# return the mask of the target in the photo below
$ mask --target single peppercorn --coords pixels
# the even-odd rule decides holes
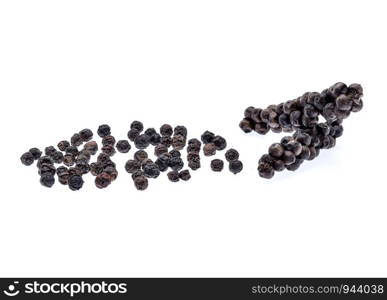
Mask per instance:
[[[52,155],[53,156],[51,156],[54,162],[58,164],[63,162],[64,157],[63,153],[59,151],[55,151]]]
[[[159,144],[160,144],[161,138],[160,134],[156,133],[150,136],[150,144],[154,146],[155,146]]]
[[[115,153],[116,152],[114,146],[110,145],[106,145],[102,147],[101,150],[104,153],[110,156],[113,156]]]
[[[106,136],[105,135],[102,139],[102,145],[104,146],[109,145],[114,146],[116,143],[116,141],[114,137],[110,135]]]
[[[285,168],[285,164],[282,160],[278,159],[279,160],[274,160],[271,164],[272,168],[276,171],[283,171]]]
[[[68,178],[68,185],[71,190],[74,191],[78,190],[82,188],[84,182],[82,176],[78,175],[73,175]]]
[[[161,155],[168,152],[168,147],[162,144],[159,144],[155,146],[154,151],[155,156],[159,157]]]
[[[102,163],[98,162],[95,162],[90,164],[90,173],[94,176],[96,176],[102,173],[104,169],[104,167]]]
[[[216,149],[217,149],[215,145],[212,143],[208,143],[203,146],[203,151],[205,156],[212,156],[216,154]]]
[[[242,171],[243,167],[243,163],[239,160],[234,160],[229,163],[229,168],[230,172],[232,172],[234,174],[240,173]]]
[[[76,175],[82,176],[80,175],[82,175],[82,171],[79,169],[75,167],[71,167],[68,169],[69,175],[69,176]]]
[[[174,128],[174,135],[180,135],[186,138],[187,138],[187,128],[184,126],[179,125]]]
[[[200,160],[200,155],[196,152],[189,152],[187,155],[187,161],[195,161]]]
[[[48,173],[52,175],[55,175],[56,173],[56,168],[51,164],[44,163],[38,170],[38,174],[41,175]]]
[[[32,155],[34,159],[35,160],[39,159],[41,157],[42,153],[42,151],[41,151],[37,148],[31,148],[29,151]]]
[[[111,183],[111,176],[107,173],[103,172],[99,174],[98,174],[95,179],[95,184],[97,188],[102,189],[108,187]]]
[[[184,166],[184,164],[183,160],[179,157],[171,157],[169,161],[169,166],[172,170],[176,171],[180,171]]]
[[[180,179],[184,181],[188,181],[191,177],[191,175],[189,171],[190,170],[185,169],[187,170],[182,170],[178,175]]]
[[[71,154],[65,154],[63,158],[63,163],[67,166],[73,166],[75,162],[75,159],[73,155]]]
[[[54,146],[49,146],[45,148],[45,155],[47,156],[51,156],[57,151]]]
[[[252,132],[255,125],[251,120],[244,118],[246,119],[241,120],[239,124],[240,129],[244,132],[247,133],[248,133]]]
[[[125,170],[129,173],[133,173],[141,169],[141,162],[136,160],[128,160],[125,165]]]
[[[174,135],[172,139],[172,147],[177,150],[181,150],[185,147],[186,143],[186,138],[182,135]]]
[[[133,173],[132,174],[131,176],[133,180],[137,177],[142,176],[144,176],[144,174],[142,170],[139,170]]]
[[[130,143],[126,140],[119,140],[116,145],[117,150],[121,153],[128,153],[130,151],[131,147]]]
[[[172,156],[168,153],[164,153],[160,155],[155,162],[155,163],[158,167],[161,172],[163,172],[167,170],[169,166],[169,160],[170,160]]]
[[[57,146],[59,150],[64,152],[70,145],[70,144],[71,143],[66,140],[62,140],[64,141],[60,141],[57,145]]]
[[[160,127],[160,134],[163,136],[172,136],[173,132],[173,130],[172,126],[168,124],[165,124]]]
[[[89,129],[84,129],[80,131],[79,134],[83,142],[87,142],[91,140],[93,136],[93,132]]]
[[[269,179],[273,177],[274,175],[274,170],[271,165],[270,165],[266,163],[261,163],[263,164],[259,164],[258,169],[259,175],[264,178]]]
[[[148,163],[143,166],[143,170],[144,176],[148,177],[149,178],[156,178],[160,175],[160,171],[157,164],[151,162],[149,163]]]
[[[150,137],[148,135],[144,134],[140,134],[139,136],[135,138],[134,143],[136,147],[136,148],[141,149],[145,149],[149,146],[150,142]]]
[[[142,132],[144,128],[143,123],[139,121],[133,121],[130,126],[130,129],[135,129],[139,132]]]
[[[110,176],[111,180],[112,181],[116,180],[116,179],[118,176],[118,172],[115,167],[111,166],[107,165],[109,166],[104,167],[104,168],[103,172],[108,174]]]
[[[289,165],[295,162],[296,158],[295,154],[291,151],[285,150],[283,154],[281,159],[282,159],[285,164],[285,165]]]
[[[236,150],[232,148],[230,149],[228,149],[225,154],[225,157],[228,162],[234,161],[239,159],[239,152]]]
[[[134,153],[134,159],[141,162],[142,161],[148,158],[148,155],[146,151],[142,150],[139,150]]]
[[[82,148],[90,154],[90,155],[94,155],[96,154],[98,150],[98,146],[97,142],[93,141],[90,141],[84,144],[84,148]]]
[[[76,168],[80,170],[82,175],[85,174],[86,174],[90,171],[90,167],[88,163],[86,161],[80,160],[81,161],[77,161],[75,167]]]
[[[111,129],[109,125],[105,124],[98,126],[97,134],[102,138],[111,134]]]
[[[41,185],[42,185],[46,187],[50,187],[49,188],[53,186],[55,182],[55,176],[49,173],[45,173],[40,177],[40,181]]]
[[[35,159],[34,158],[33,154],[31,152],[27,152],[23,154],[20,158],[21,162],[25,165],[28,166],[32,165]]]
[[[167,173],[167,175],[168,179],[172,182],[178,182],[180,178],[179,176],[179,172],[177,171],[171,171]]]
[[[192,152],[199,153],[201,149],[201,144],[200,142],[198,143],[188,143],[187,150],[187,152]]]
[[[43,156],[39,158],[37,162],[37,167],[40,168],[44,164],[49,164],[53,165],[54,163],[53,159],[51,157],[47,156]]]
[[[219,136],[215,136],[213,140],[213,144],[214,144],[217,150],[222,150],[226,148],[227,146],[226,140],[223,137]]]
[[[134,128],[132,129],[130,129],[127,134],[128,139],[133,142],[140,134],[140,131]]]
[[[212,160],[210,165],[212,170],[213,171],[217,172],[221,172],[223,170],[224,166],[224,162],[220,159],[215,159],[213,160]]]
[[[162,136],[160,139],[160,144],[162,144],[168,147],[169,148],[172,144],[172,137],[170,136]]]
[[[272,157],[279,158],[283,155],[284,149],[282,145],[278,143],[273,143],[269,148],[269,153]]]
[[[200,160],[190,160],[188,163],[188,167],[194,171],[199,169],[200,167],[201,169],[201,164]]]
[[[70,140],[71,144],[72,145],[77,147],[80,146],[83,142],[81,137],[80,134],[77,133],[73,134],[73,135]]]
[[[148,185],[148,179],[144,176],[142,175],[135,178],[134,179],[134,184],[137,190],[143,191],[143,190],[147,189]]]
[[[66,150],[66,154],[71,154],[75,156],[78,155],[79,151],[77,147],[75,146],[69,146]]]
[[[177,149],[173,149],[168,153],[172,156],[170,157],[181,157],[181,155],[180,151],[176,150]]]
[[[212,143],[215,136],[215,134],[209,131],[205,131],[201,136],[201,141],[205,144],[207,144]]]
[[[157,131],[153,128],[149,128],[145,130],[144,133],[145,134],[149,136],[150,137],[154,135],[155,134],[157,134]]]

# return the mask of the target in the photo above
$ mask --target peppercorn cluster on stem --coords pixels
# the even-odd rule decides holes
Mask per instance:
[[[348,86],[342,82],[338,82],[320,93],[316,92],[308,92],[298,98],[276,105],[271,105],[264,109],[256,108],[251,106],[245,109],[244,116],[239,125],[242,131],[248,133],[253,131],[263,135],[269,132],[270,130],[276,133],[285,132],[291,132],[295,131],[293,135],[284,137],[280,143],[276,143],[270,146],[268,153],[264,155],[259,159],[258,166],[258,172],[261,177],[269,179],[273,177],[275,172],[286,170],[296,171],[305,160],[312,160],[318,156],[321,149],[329,149],[335,146],[337,138],[341,136],[343,132],[343,120],[350,116],[351,112],[357,112],[361,110],[363,106],[362,95],[363,97],[363,90],[360,84],[352,84]],[[319,116],[324,118],[326,122],[319,122]]]

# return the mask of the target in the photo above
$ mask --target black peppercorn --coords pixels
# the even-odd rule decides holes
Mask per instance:
[[[93,136],[93,132],[89,129],[84,129],[80,131],[79,134],[83,142],[87,142],[91,140]]]
[[[69,142],[65,140],[61,141],[60,141],[57,146],[59,150],[64,152],[70,145],[70,142]]]
[[[134,128],[132,129],[130,129],[127,134],[128,139],[133,142],[140,134],[140,131]]]
[[[148,135],[150,137],[157,133],[157,131],[153,128],[149,128],[145,130],[144,134]]]
[[[172,139],[172,147],[177,150],[181,150],[185,147],[186,143],[186,138],[184,136],[180,135],[174,135]]]
[[[260,123],[256,123],[254,129],[257,133],[263,135],[267,133],[270,129],[268,125],[266,124],[268,123],[261,122]]]
[[[134,174],[133,172],[131,176],[133,180],[137,177],[142,176],[144,176],[144,174],[142,170],[137,170],[139,171],[135,171]]]
[[[42,164],[38,171],[38,174],[41,175],[48,173],[52,175],[55,175],[56,173],[56,168],[51,164],[43,163],[45,164]]]
[[[212,143],[215,136],[214,133],[213,133],[209,131],[205,131],[201,136],[201,141],[205,144]]]
[[[261,177],[268,179],[272,178],[274,175],[274,170],[272,166],[266,163],[263,163],[258,165],[258,172]]]
[[[143,167],[143,172],[146,177],[151,178],[156,178],[160,175],[160,171],[157,164],[156,164],[152,162],[145,164]]]
[[[161,138],[160,134],[156,133],[150,136],[150,144],[154,146],[155,146],[159,144],[160,144]]]
[[[71,145],[76,146],[76,147],[81,145],[83,142],[81,137],[80,134],[76,133],[71,137],[70,141],[71,143]]]
[[[168,152],[168,147],[162,144],[159,144],[155,146],[154,151],[155,156],[159,157],[161,155]]]
[[[55,147],[51,146],[49,146],[45,148],[45,155],[48,156],[52,156],[57,150],[56,151]]]
[[[179,157],[171,157],[169,161],[169,166],[172,170],[176,171],[180,171],[184,166],[184,164],[183,160]]]
[[[169,166],[169,162],[172,156],[168,153],[164,153],[159,156],[155,162],[155,163],[158,167],[161,172],[163,172],[167,170]]]
[[[121,153],[128,153],[130,151],[131,147],[130,143],[126,140],[119,140],[116,145],[117,150]]]
[[[243,167],[243,163],[239,160],[234,160],[229,163],[229,168],[230,172],[232,172],[234,174],[240,173],[242,171]]]
[[[272,168],[276,171],[283,171],[285,169],[285,165],[283,161],[278,159],[279,160],[274,160],[271,164]]]
[[[94,176],[96,176],[102,173],[104,169],[104,165],[101,163],[99,162],[95,162],[90,164],[90,173]]]
[[[150,137],[148,135],[144,134],[140,134],[139,136],[135,138],[134,143],[136,147],[136,148],[141,149],[145,149],[149,146],[150,142]]]
[[[114,146],[110,145],[106,145],[102,147],[101,150],[104,153],[110,156],[113,156],[115,153],[116,152]]]
[[[76,162],[75,168],[79,169],[81,172],[81,174],[86,174],[90,171],[90,167],[88,163],[85,161],[81,160]]]
[[[111,134],[111,129],[109,125],[105,124],[98,126],[97,134],[102,138]]]
[[[165,124],[160,127],[160,134],[163,136],[172,136],[173,132],[173,130],[172,126],[168,124]]]
[[[149,157],[148,156],[148,155],[146,151],[142,150],[139,150],[134,153],[134,159],[141,162]]]
[[[71,154],[75,156],[78,155],[79,152],[77,147],[75,146],[69,146],[66,150],[66,154]]]
[[[53,186],[55,182],[55,176],[49,173],[44,173],[40,178],[40,182],[43,186],[47,187],[51,187]]]
[[[172,144],[172,137],[168,136],[162,136],[160,139],[160,143],[168,147],[169,148]]]
[[[214,144],[217,150],[222,150],[226,148],[227,147],[227,143],[225,139],[223,137],[219,136],[215,136],[213,140],[213,144]]]
[[[115,167],[111,166],[107,165],[109,166],[104,167],[103,173],[107,173],[110,177],[112,182],[113,181],[118,177],[118,172]]]
[[[189,152],[187,155],[187,161],[195,161],[200,160],[200,155],[196,152]]]
[[[167,175],[168,179],[172,182],[178,182],[180,178],[179,176],[179,172],[177,171],[171,171],[167,173]]]
[[[58,163],[62,163],[64,158],[64,157],[63,153],[59,151],[55,151],[52,155],[53,156],[51,156],[54,162],[60,164]]]
[[[142,122],[138,121],[133,121],[130,126],[130,129],[136,129],[139,133],[143,131],[144,127]]]
[[[237,150],[230,148],[232,149],[228,149],[225,154],[225,157],[228,162],[234,161],[239,159],[239,152]]]
[[[133,173],[141,169],[141,162],[137,160],[128,160],[125,165],[125,170],[129,173]]]
[[[136,189],[141,191],[147,189],[148,185],[148,181],[146,177],[142,175],[143,176],[139,176],[133,179],[134,183]]]
[[[42,151],[41,151],[37,148],[32,148],[28,151],[31,153],[35,160],[39,159],[41,157],[42,153]]]
[[[255,124],[254,123],[253,125],[251,121],[247,119],[243,119],[239,124],[240,129],[246,133],[250,133],[254,128]]]
[[[63,158],[63,163],[67,166],[73,166],[75,162],[75,159],[73,155],[71,154],[65,154]]]
[[[188,162],[188,167],[194,171],[199,169],[200,167],[201,169],[201,164],[200,160],[191,160],[189,161]]]
[[[74,191],[78,190],[82,188],[84,182],[82,178],[82,176],[78,175],[73,175],[68,178],[68,185],[71,190]]]
[[[181,153],[177,150],[176,149],[172,149],[169,153],[171,156],[172,157],[181,157]]]
[[[97,153],[98,149],[98,144],[94,141],[90,141],[84,144],[84,148],[83,149],[89,153],[91,155],[95,155]]]
[[[111,176],[107,173],[103,172],[99,174],[98,174],[95,179],[95,184],[97,188],[102,189],[108,187],[111,183]]]
[[[102,139],[102,145],[104,146],[109,145],[114,146],[116,142],[115,138],[113,136],[109,135],[108,136],[104,136]]]
[[[273,143],[269,148],[269,153],[272,157],[279,158],[283,155],[284,149],[282,145],[278,143]]]
[[[213,171],[217,172],[221,172],[222,171],[224,166],[224,162],[220,159],[215,159],[213,160],[212,160],[210,165],[212,170]]]
[[[211,156],[216,154],[216,146],[212,143],[208,143],[203,146],[203,151],[205,156]]]
[[[191,177],[189,170],[185,169],[187,170],[182,170],[178,175],[179,178],[184,181],[188,181]]]
[[[43,156],[39,158],[37,162],[37,167],[40,168],[44,164],[49,164],[53,165],[54,163],[53,159],[51,157],[47,156]]]
[[[186,138],[187,138],[187,128],[184,126],[179,125],[174,128],[174,135],[180,135]]]
[[[33,154],[31,152],[27,152],[23,154],[20,158],[21,162],[25,165],[28,166],[32,165],[35,159],[34,158]]]

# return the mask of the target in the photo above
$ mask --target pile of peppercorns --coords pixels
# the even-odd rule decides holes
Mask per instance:
[[[343,120],[349,116],[352,112],[357,112],[361,110],[363,106],[362,95],[363,97],[363,90],[360,84],[352,84],[348,86],[343,83],[339,82],[320,92],[308,92],[298,98],[276,105],[271,105],[264,109],[252,107],[246,108],[243,119],[238,126],[246,133],[254,131],[263,135],[269,132],[270,130],[276,133],[283,132],[290,132],[295,131],[292,136],[286,136],[278,143],[273,144],[269,147],[268,154],[263,155],[258,162],[258,172],[261,177],[271,179],[274,175],[275,171],[279,172],[285,169],[292,171],[296,171],[305,160],[312,160],[318,156],[321,149],[328,149],[334,147],[336,143],[336,139],[343,134]],[[319,115],[324,118],[326,122],[319,122]]]
[[[41,184],[46,187],[53,187],[56,175],[60,183],[68,186],[73,191],[81,189],[84,183],[83,176],[90,173],[95,177],[95,186],[100,189],[108,187],[118,176],[116,165],[112,159],[116,152],[127,153],[132,149],[130,142],[138,149],[125,165],[125,169],[131,176],[136,190],[145,190],[148,186],[148,179],[154,179],[160,176],[161,172],[167,172],[168,179],[173,182],[188,181],[191,177],[189,169],[184,169],[184,163],[180,151],[187,147],[187,157],[188,167],[193,171],[198,170],[201,166],[200,154],[202,143],[204,143],[203,151],[205,156],[211,156],[226,148],[227,144],[224,138],[209,131],[204,132],[200,140],[194,138],[187,140],[187,128],[183,126],[173,127],[167,123],[161,126],[159,132],[152,128],[145,129],[141,121],[133,121],[127,134],[129,140],[122,140],[116,141],[115,137],[111,135],[111,129],[109,125],[104,124],[98,127],[97,134],[102,140],[102,146],[95,162],[90,163],[91,157],[97,154],[99,148],[97,141],[92,141],[93,133],[90,129],[84,129],[72,136],[69,141],[65,140],[59,142],[57,146],[58,150],[53,146],[46,147],[42,157],[42,152],[37,148],[32,148],[21,156],[21,162],[26,166],[32,165],[36,160]],[[236,174],[242,171],[243,165],[239,158],[239,153],[234,149],[229,149],[224,156],[229,163],[229,168],[232,173]],[[211,170],[218,172],[222,171],[224,165],[222,159],[214,159],[211,163]],[[156,161],[150,159],[146,150],[151,144],[154,148],[153,153]],[[62,164],[58,168],[54,164]]]

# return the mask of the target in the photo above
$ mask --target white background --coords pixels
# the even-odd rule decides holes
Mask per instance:
[[[385,141],[386,81],[387,59],[385,1],[76,1],[0,1],[0,91],[1,113],[0,276],[387,276]],[[19,156],[31,147],[53,145],[86,127],[94,130],[102,123],[109,123],[116,138],[125,138],[130,122],[135,119],[143,121],[146,127],[158,127],[165,122],[187,125],[190,137],[198,137],[206,128],[225,136],[229,145],[238,149],[245,167],[242,173],[235,176],[226,170],[219,174],[210,171],[208,158],[202,158],[202,169],[192,173],[190,182],[170,183],[164,174],[151,182],[147,192],[136,191],[129,174],[124,172],[124,162],[134,154],[116,154],[112,159],[118,164],[119,178],[106,190],[95,189],[92,175],[86,176],[84,188],[76,193],[58,183],[51,189],[41,187],[36,166],[26,167],[20,163]],[[258,158],[283,135],[270,133],[265,136],[243,134],[238,127],[244,108],[250,105],[261,107],[295,98],[307,91],[320,91],[338,81],[362,83],[364,90],[364,109],[344,122],[345,131],[334,149],[322,151],[317,160],[305,163],[296,173],[284,171],[269,181],[259,177],[256,170]]]

